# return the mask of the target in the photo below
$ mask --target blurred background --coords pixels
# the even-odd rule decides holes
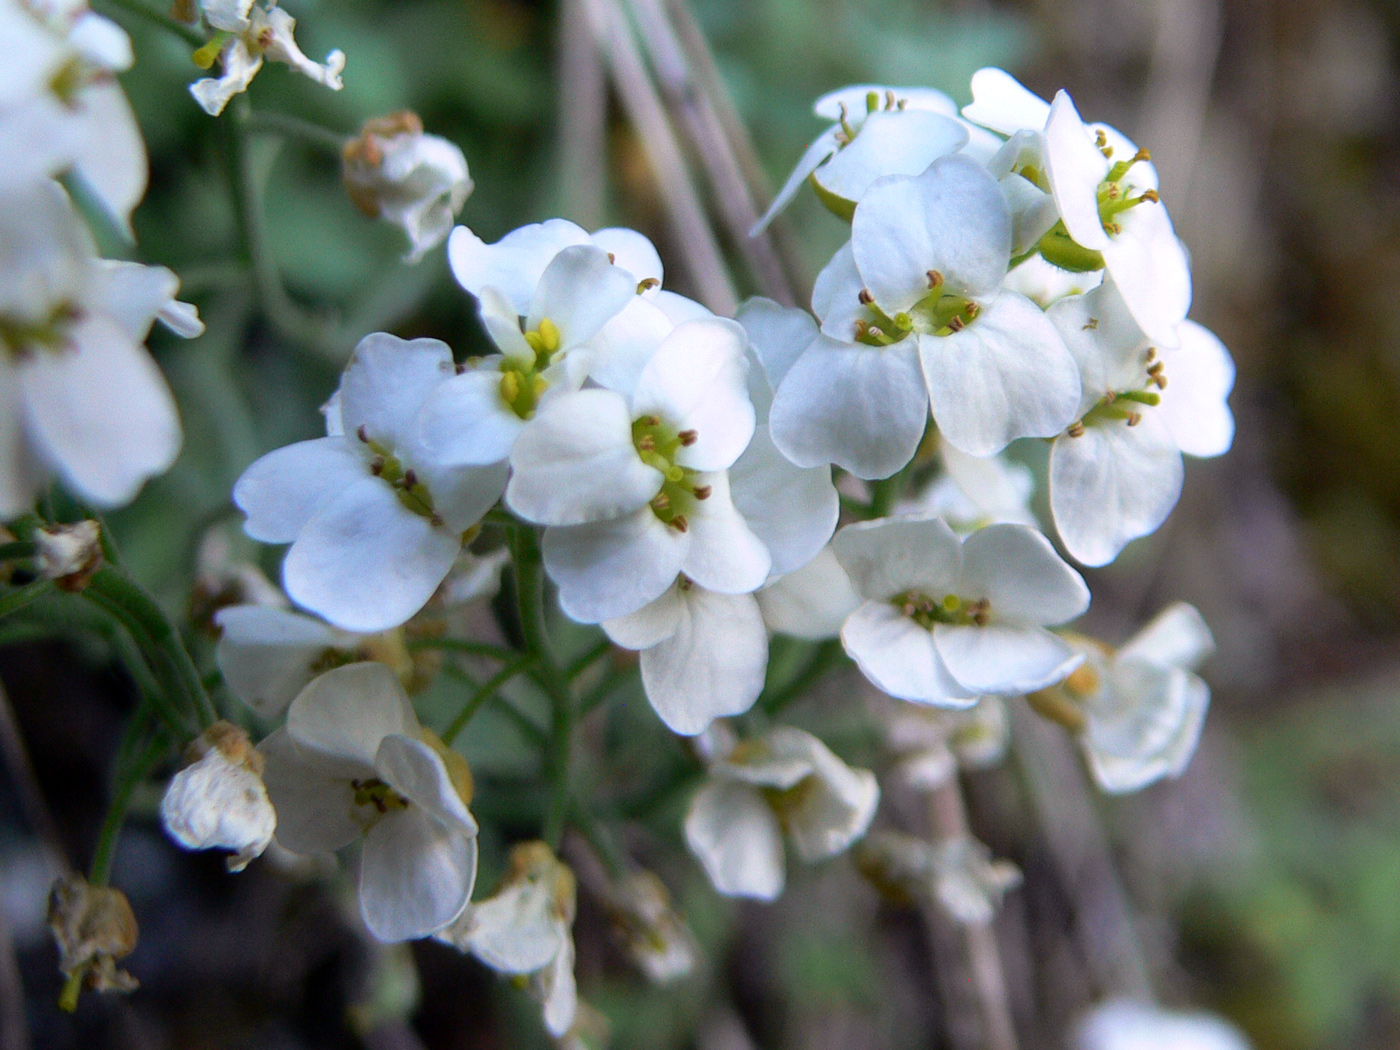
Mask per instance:
[[[967,780],[975,833],[1026,873],[996,923],[1023,1045],[1052,1048],[1089,1003],[1152,985],[1164,1003],[1207,1006],[1235,1021],[1261,1050],[1400,1047],[1400,119],[1396,72],[1400,6],[1375,0],[690,0],[774,188],[823,126],[809,111],[816,95],[853,82],[936,86],[965,103],[972,71],[999,64],[1046,97],[1065,86],[1088,119],[1112,123],[1152,151],[1178,231],[1195,259],[1195,318],[1220,334],[1238,362],[1236,447],[1221,460],[1189,462],[1184,498],[1165,528],[1088,578],[1095,597],[1086,628],[1119,642],[1172,599],[1198,605],[1220,647],[1203,672],[1215,695],[1201,748],[1184,777],[1117,801],[1089,794],[1061,737],[1042,725],[1024,728],[1044,749]],[[260,452],[316,433],[324,401],[355,338],[374,329],[444,338],[460,355],[482,350],[472,302],[451,280],[441,248],[410,268],[397,231],[359,215],[341,188],[337,157],[301,140],[257,139],[268,239],[289,294],[286,317],[260,307],[239,249],[221,126],[194,106],[189,44],[95,0],[132,32],[138,62],[122,79],[151,149],[151,190],[135,217],[141,259],[175,268],[210,327],[199,341],[152,340],[181,404],[187,439],[179,464],[111,523],[128,565],[174,609],[187,608],[208,530],[232,522],[231,483]],[[53,1008],[61,981],[42,913],[51,868],[15,777],[0,779],[0,917],[14,953],[0,943],[0,984],[13,1040],[22,1009],[34,1048],[532,1048],[547,1043],[528,997],[473,962],[433,943],[387,949],[364,941],[348,900],[268,861],[230,878],[216,856],[180,854],[152,820],[157,796],[141,797],[115,867],[143,928],[130,968],[144,985],[133,997],[87,997],[73,1018]],[[665,879],[706,953],[698,973],[672,987],[653,988],[625,964],[598,905],[582,892],[577,931],[581,991],[607,1019],[615,1048],[962,1048],[969,1006],[951,928],[878,898],[845,860],[794,872],[777,906],[739,905],[715,896],[678,841],[688,788],[686,756],[639,701],[587,723],[598,804],[624,818],[625,847]],[[347,135],[369,117],[408,108],[465,151],[477,187],[459,218],[486,240],[551,215],[638,227],[656,240],[676,291],[698,292],[682,265],[642,143],[612,101],[596,158],[574,124],[594,85],[556,5],[492,0],[286,0],[308,55],[346,51],[345,90],[334,94],[272,66],[251,87],[254,109],[296,114]],[[108,763],[133,694],[100,631],[74,638],[70,605],[0,629],[0,676],[56,823],[50,841],[85,862],[105,808]],[[485,715],[467,742],[488,827],[479,894],[495,883],[508,842],[534,834],[533,754]],[[849,760],[876,762],[867,699],[853,677],[837,677],[791,711]],[[782,228],[807,283],[843,238],[843,226],[804,193]],[[657,770],[656,791],[637,793],[620,773],[632,755]],[[243,551],[234,528],[218,535],[275,574],[277,552]],[[757,290],[735,255],[739,293]]]

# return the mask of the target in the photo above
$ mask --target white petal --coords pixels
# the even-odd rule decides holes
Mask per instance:
[[[391,812],[372,827],[366,837],[361,863],[359,892],[362,916],[372,935],[385,943],[426,937],[454,922],[468,905],[476,874],[477,848],[475,837],[438,822],[416,806]]]
[[[786,575],[806,564],[823,549],[834,532],[839,515],[839,498],[827,466],[798,468],[782,455],[773,443],[765,425],[756,429],[749,447],[728,472],[733,502],[753,532],[767,548],[772,559],[771,575]]]
[[[530,974],[549,965],[562,951],[570,934],[557,913],[554,880],[548,877],[530,877],[526,877],[507,883],[490,898],[473,905],[466,919],[466,933],[454,942],[474,954],[487,966],[501,973],[520,975]]]
[[[131,213],[145,194],[148,176],[148,165],[145,144],[134,114],[121,86],[113,80],[92,85],[79,93],[76,110],[69,110],[70,116],[78,125],[77,148],[74,163],[83,179],[117,222],[129,231]]]
[[[864,835],[877,809],[880,793],[874,774],[867,770],[850,768],[816,738],[796,728],[779,726],[770,733],[768,739],[776,752],[800,747],[813,766],[813,787],[799,790],[794,804],[784,808],[784,825],[800,858],[810,863],[836,856]]]
[[[413,427],[416,415],[431,392],[455,374],[451,351],[443,342],[431,339],[403,340],[387,333],[372,333],[359,342],[347,366],[341,384],[341,413],[345,432],[353,437],[363,426],[368,437],[395,449],[404,449],[418,438]]]
[[[264,455],[247,468],[234,486],[233,501],[247,516],[244,529],[252,538],[269,543],[288,543],[294,541],[318,509],[356,482],[369,476],[366,464],[352,444],[341,438],[321,438],[296,443]]]
[[[484,286],[477,291],[478,305],[478,315],[489,336],[503,355],[532,368],[536,362],[536,355],[526,339],[520,326],[521,316],[504,292],[492,286]]]
[[[610,255],[614,264],[632,275],[634,285],[647,280],[662,281],[664,276],[662,261],[653,243],[644,235],[634,230],[620,227],[610,227],[595,231],[590,237],[590,242]]]
[[[1022,255],[1033,250],[1044,235],[1052,229],[1059,218],[1054,198],[1019,174],[1012,174],[1000,179],[999,183],[1011,215],[1013,224],[1012,251],[1013,256]]]
[[[936,649],[932,634],[887,602],[868,601],[848,617],[841,631],[843,646],[869,681],[888,695],[901,699],[944,707],[966,708],[976,703],[980,691],[967,689],[950,675]]]
[[[985,305],[978,317],[961,331],[947,336],[919,336],[920,358],[927,384],[934,418],[947,441],[963,451],[980,456],[994,455],[1018,437],[1048,437],[1062,431],[1073,419],[1080,404],[1081,388],[1078,368],[1055,327],[1031,301],[1015,293],[1004,292]]]
[[[499,289],[508,297],[519,317],[528,314],[535,289],[545,269],[558,253],[566,247],[591,243],[588,233],[573,223],[562,219],[552,219],[544,223],[528,225],[514,230],[493,245],[486,245],[468,227],[460,226],[454,229],[448,240],[448,257],[455,278],[464,289],[476,296],[487,285]]]
[[[1138,790],[1163,777],[1174,777],[1183,772],[1196,748],[1209,703],[1209,688],[1198,676],[1177,668],[1163,669],[1136,661],[1121,659],[1115,663],[1111,692],[1124,694],[1116,711],[1092,711],[1088,730],[1082,739],[1092,773],[1102,790],[1118,793]]]
[[[855,591],[831,548],[827,546],[813,559],[795,572],[777,579],[754,594],[765,622],[772,631],[804,639],[819,640],[837,637],[844,621],[861,603],[862,599]]]
[[[851,242],[847,241],[817,275],[812,292],[812,309],[821,322],[821,331],[835,340],[848,342],[853,338],[859,324],[870,321],[870,312],[862,300],[866,283],[857,268]]]
[[[482,465],[500,462],[508,457],[525,423],[504,401],[500,392],[502,373],[494,369],[481,369],[466,372],[439,383],[427,396],[417,417],[416,443],[444,465]]]
[[[788,459],[800,466],[813,467],[835,463],[859,477],[868,479],[889,477],[910,461],[921,439],[928,419],[927,392],[920,376],[915,339],[908,339],[888,348],[842,343],[824,336],[817,339],[792,366],[775,395],[769,421],[772,440]]]
[[[608,636],[615,644],[634,650],[642,650],[658,644],[676,633],[684,611],[684,606],[679,585],[674,585],[653,601],[630,615],[606,621],[601,625]]]
[[[893,176],[877,181],[861,200],[852,222],[852,246],[857,266],[876,302],[888,313],[906,310],[929,294],[929,270],[942,274],[947,292],[978,296],[990,294],[999,286],[1009,263],[1012,231],[1010,213],[996,180],[979,164],[959,155],[936,160],[921,176]]]
[[[710,487],[711,492],[706,500],[697,501],[689,518],[688,532],[689,540],[680,569],[702,587],[728,594],[749,593],[761,586],[770,573],[772,561],[767,549],[733,505],[727,474],[720,473],[694,475],[695,483]]]
[[[1083,661],[1083,657],[1059,637],[1041,628],[992,623],[985,626],[936,625],[933,634],[935,645],[944,665],[954,678],[974,694],[1020,694],[1045,687],[1061,680]]]
[[[807,178],[839,148],[837,136],[841,129],[838,127],[829,128],[810,144],[764,215],[749,231],[749,237],[757,237],[799,192]]]
[[[1027,466],[999,457],[978,457],[969,455],[944,442],[940,449],[941,459],[947,476],[982,515],[993,523],[1007,522],[1034,525],[1035,519],[1029,508],[1035,485],[1033,474]]]
[[[321,771],[350,778],[377,776],[374,763],[383,739],[391,735],[419,736],[419,724],[397,675],[386,665],[373,660],[341,666],[318,676],[301,691],[288,709],[286,730],[305,762],[314,762]]]
[[[433,525],[429,519],[407,509],[384,481],[371,477],[355,483],[319,508],[290,549],[283,564],[283,585],[292,600],[346,630],[372,633],[398,626],[420,610],[446,576],[461,548],[460,535]]]
[[[1211,1014],[1170,1011],[1146,1003],[1117,999],[1098,1006],[1084,1019],[1075,1035],[1074,1050],[1152,1050],[1156,1048],[1178,1050],[1250,1050],[1250,1043],[1234,1026]]]
[[[882,602],[910,589],[936,599],[956,593],[962,570],[962,543],[941,518],[911,518],[880,519],[852,524],[840,529],[832,543],[832,548],[858,593],[868,599]]]
[[[995,524],[974,532],[963,542],[963,569],[958,594],[968,600],[989,599],[993,620],[1018,624],[1057,625],[1078,617],[1089,607],[1090,593],[1081,575],[1061,559],[1045,536],[1033,528],[1014,524]]]
[[[680,616],[672,635],[641,653],[641,675],[647,697],[661,719],[673,732],[692,736],[704,731],[715,719],[741,714],[750,709],[763,687],[768,655],[767,633],[752,595],[721,595],[695,585],[680,591]]]
[[[263,64],[263,56],[251,54],[244,40],[239,36],[226,44],[220,55],[222,74],[217,78],[201,78],[188,86],[191,94],[208,115],[218,117],[234,95],[245,91]]]
[[[318,620],[291,611],[265,606],[246,605],[222,608],[215,615],[215,622],[222,631],[216,650],[216,662],[231,692],[265,718],[278,718],[312,676],[312,667],[327,649],[345,644],[346,636]]]
[[[630,397],[644,367],[676,325],[650,298],[635,295],[622,311],[608,321],[589,344],[596,353],[588,375],[594,382]]]
[[[776,390],[792,365],[817,336],[817,328],[810,314],[801,309],[783,306],[771,300],[760,297],[752,297],[740,305],[736,318],[746,331],[750,345],[761,365],[761,369],[749,371],[749,390],[761,423],[766,423],[772,392]]]
[[[871,112],[862,123],[856,137],[813,173],[814,179],[823,189],[846,201],[859,202],[876,179],[891,175],[918,175],[938,158],[957,152],[968,140],[968,134],[959,123],[945,115],[925,110],[905,110]]]
[[[295,21],[284,9],[270,6],[262,17],[270,31],[266,35],[259,33],[259,39],[269,60],[283,62],[311,80],[332,90],[341,90],[343,85],[340,75],[347,59],[342,51],[334,50],[328,53],[324,64],[318,64],[311,60],[301,51],[294,38]],[[260,9],[253,12],[254,30],[259,22]]]
[[[1138,327],[1111,278],[1085,294],[1070,296],[1053,303],[1045,313],[1056,327],[1079,368],[1081,380],[1081,400],[1076,415],[1083,415],[1107,394],[1142,388],[1146,380],[1146,351],[1149,341]]]
[[[1105,265],[1142,331],[1160,348],[1175,347],[1178,341],[1177,329],[1189,310],[1192,295],[1189,260],[1184,247],[1175,234],[1165,206],[1161,204],[1145,203],[1122,213],[1117,220],[1122,230],[1102,249]]]
[[[453,783],[443,758],[431,745],[415,737],[391,735],[382,739],[375,758],[375,769],[388,786],[443,825],[473,836],[478,832],[477,824]]]
[[[972,75],[971,86],[974,102],[962,109],[963,115],[970,121],[1007,135],[1026,129],[1037,130],[1043,129],[1049,116],[1050,106],[1023,86],[1006,72],[996,68],[982,68]]]
[[[584,525],[547,529],[543,541],[544,565],[558,587],[560,607],[570,617],[580,622],[596,623],[629,615],[659,597],[674,581],[681,569],[690,538],[661,522],[649,507],[621,518]]]
[[[416,470],[432,496],[434,511],[442,520],[446,530],[459,534],[478,522],[503,495],[509,471],[508,463],[504,462],[480,467],[444,467],[435,463],[426,455],[414,460],[420,464]]]
[[[1085,565],[1097,566],[1110,563],[1130,540],[1155,532],[1176,504],[1184,477],[1180,454],[1161,420],[1148,408],[1133,428],[1118,420],[1088,427],[1080,437],[1060,436],[1052,445],[1049,470],[1050,503],[1057,530],[1069,554]]]
[[[506,502],[518,515],[540,524],[559,526],[577,525],[619,517],[644,508],[660,490],[664,478],[658,470],[642,461],[633,443],[631,415],[622,396],[609,390],[589,389],[567,394],[551,402],[521,431],[511,456],[512,474],[506,490]]]
[[[557,1039],[562,1039],[572,1027],[577,1013],[578,1000],[574,971],[574,945],[571,937],[566,935],[561,950],[555,957],[550,966],[536,974],[532,980],[532,988],[542,1003],[544,1023],[547,1031]]]
[[[543,271],[531,301],[526,324],[527,329],[535,330],[546,317],[559,329],[562,348],[572,348],[591,340],[609,319],[617,315],[636,295],[636,282],[627,271],[611,263],[606,252],[591,245],[578,245],[562,249]]]
[[[1177,602],[1163,609],[1118,651],[1119,660],[1137,660],[1163,667],[1176,667],[1192,671],[1216,650],[1213,635],[1200,613],[1188,603]]]
[[[771,901],[781,893],[785,879],[785,867],[781,831],[776,817],[758,792],[750,786],[716,779],[702,787],[693,799],[684,823],[687,845],[701,863],[715,888],[720,894]]]
[[[1062,90],[1055,95],[1045,128],[1045,155],[1046,171],[1061,218],[1071,238],[1084,247],[1098,251],[1110,243],[1099,214],[1097,193],[1112,164],[1097,147],[1092,134],[1082,121],[1069,95]]]
[[[648,299],[662,310],[675,326],[693,320],[706,320],[715,317],[712,311],[697,301],[667,290],[658,290],[649,294]]]
[[[263,781],[276,814],[275,840],[284,848],[296,853],[311,854],[335,851],[357,840],[362,835],[362,826],[356,818],[352,789],[347,781],[333,777],[318,763],[307,760],[298,750],[284,727],[274,732],[260,743],[258,749],[265,759]],[[365,767],[364,772],[372,776],[372,767]]]
[[[176,407],[164,378],[148,353],[110,320],[94,316],[78,323],[70,332],[68,347],[56,352],[31,355],[21,366],[21,388],[29,421],[29,435],[36,452],[78,495],[104,508],[128,503],[148,478],[167,470],[180,450],[182,434]]]
[[[1235,426],[1226,398],[1234,385],[1235,366],[1223,343],[1210,331],[1190,320],[1179,327],[1180,348],[1160,351],[1168,384],[1162,391],[1158,412],[1180,450],[1187,455],[1209,457],[1223,454],[1232,444]]]
[[[679,465],[701,471],[725,470],[739,457],[752,436],[756,416],[747,392],[747,337],[742,327],[733,321],[718,318],[677,325],[641,372],[632,399],[633,418],[652,413],[679,432],[695,430],[697,437],[693,444],[680,449],[675,460]]]
[[[273,839],[276,817],[262,780],[248,765],[231,761],[218,748],[211,748],[202,758],[176,773],[163,796],[160,809],[162,823],[170,835],[185,848],[196,850],[216,848],[232,851],[231,870],[240,870],[252,859],[262,854]]]

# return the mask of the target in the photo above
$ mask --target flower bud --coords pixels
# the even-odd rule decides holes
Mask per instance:
[[[83,591],[92,576],[101,566],[103,561],[99,524],[92,519],[69,525],[58,525],[51,528],[35,530],[33,537],[36,545],[39,572],[61,589],[72,592]]]
[[[608,889],[607,903],[617,937],[630,957],[652,983],[665,984],[686,976],[694,969],[698,953],[694,938],[672,906],[666,887],[656,875],[648,871],[636,871]]]
[[[166,830],[181,846],[193,850],[220,848],[235,851],[227,862],[230,871],[240,871],[270,845],[276,825],[276,816],[262,779],[263,759],[243,730],[222,720],[195,739],[187,750],[187,765],[172,780],[161,805],[161,817]]]

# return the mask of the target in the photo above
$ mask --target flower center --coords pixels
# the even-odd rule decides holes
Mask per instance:
[[[81,315],[77,307],[69,303],[60,303],[52,309],[47,317],[36,320],[8,317],[0,314],[0,346],[8,350],[13,357],[20,358],[37,349],[55,352],[62,350],[67,344],[68,329]]]
[[[1145,202],[1159,203],[1160,199],[1156,190],[1145,189],[1135,195],[1136,184],[1125,180],[1130,171],[1137,163],[1150,160],[1150,152],[1141,148],[1132,158],[1115,163],[1097,190],[1098,211],[1104,231],[1115,236],[1123,231],[1116,217]],[[1111,159],[1114,150],[1107,143],[1105,134],[1101,130],[1098,134],[1098,146],[1105,157]]]
[[[964,626],[983,626],[988,622],[990,613],[990,602],[986,599],[969,600],[953,594],[947,594],[940,599],[936,599],[922,592],[912,590],[901,593],[890,599],[891,603],[906,616],[927,630],[932,630],[936,624],[946,624]]]
[[[929,294],[905,311],[901,311],[891,316],[880,308],[869,291],[863,288],[857,297],[871,318],[858,320],[855,326],[855,340],[867,345],[886,346],[899,342],[911,333],[927,334],[946,337],[960,331],[978,317],[981,307],[969,298],[946,291],[943,274],[931,269],[927,274]]]
[[[1167,387],[1167,378],[1163,364],[1157,357],[1155,348],[1148,347],[1144,354],[1145,380],[1144,389],[1110,390],[1077,422],[1069,427],[1067,432],[1072,437],[1082,436],[1086,427],[1124,421],[1129,427],[1138,425],[1142,418],[1142,406],[1154,407],[1161,403],[1160,391]]]
[[[661,473],[663,478],[661,488],[650,502],[650,507],[659,520],[680,532],[685,532],[688,527],[688,514],[692,512],[696,501],[707,499],[711,493],[711,486],[695,483],[697,471],[679,465],[674,461],[680,449],[694,444],[699,436],[695,430],[677,431],[655,415],[644,415],[632,423],[633,443],[641,460]]]
[[[401,504],[410,511],[430,520],[433,525],[440,526],[444,524],[443,520],[435,511],[431,493],[412,468],[408,466],[386,446],[370,438],[363,423],[357,430],[358,439],[366,445],[372,454],[369,463],[370,472],[387,483],[394,491]]]
[[[381,816],[393,811],[407,809],[410,804],[407,799],[397,793],[385,782],[377,778],[355,779],[351,781],[355,806],[365,809],[371,809]]]
[[[534,360],[526,362],[516,358],[506,358],[501,364],[500,392],[503,400],[520,419],[527,420],[533,416],[540,398],[549,385],[541,373],[551,364],[561,345],[561,335],[557,325],[548,318],[543,318],[536,329],[524,331],[524,337],[534,354]]]

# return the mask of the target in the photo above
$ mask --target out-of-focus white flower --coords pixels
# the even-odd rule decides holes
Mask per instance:
[[[669,893],[660,879],[651,871],[639,870],[630,873],[606,887],[605,900],[616,933],[624,949],[652,983],[667,984],[693,972],[699,957],[699,948],[693,936],[673,907]]]
[[[347,58],[341,50],[330,51],[324,64],[313,63],[300,49],[294,40],[295,19],[275,4],[274,0],[263,6],[255,6],[254,0],[236,0],[232,2],[205,3],[205,17],[218,32],[210,44],[195,55],[207,69],[213,62],[215,45],[222,72],[219,78],[203,78],[190,85],[190,93],[210,116],[218,116],[234,96],[245,91],[266,60],[284,63],[321,85],[337,91],[343,87],[341,76]]]
[[[795,196],[804,182],[810,179],[822,201],[835,213],[849,220],[853,208],[876,179],[889,175],[917,175],[940,157],[959,151],[969,140],[969,132],[957,118],[956,104],[942,92],[927,88],[896,88],[859,84],[823,96],[813,105],[816,115],[835,122],[809,146],[766,213],[749,234],[756,237]]]
[[[451,926],[436,937],[474,955],[489,967],[503,974],[529,976],[532,995],[541,1003],[546,1027],[556,1038],[564,1035],[573,1025],[578,1004],[574,972],[574,949],[572,928],[576,907],[576,883],[572,871],[558,859],[544,842],[522,842],[511,850],[507,875],[494,895],[473,905]]]
[[[142,346],[155,318],[164,319],[173,304],[179,281],[168,269],[98,259],[86,230],[59,186],[46,180],[21,192],[0,195],[0,521],[25,512],[54,474],[78,496],[104,508],[128,503],[148,478],[168,469],[180,449],[181,431],[174,401],[162,375]],[[196,325],[177,334],[195,334],[203,327]]]
[[[1037,527],[1037,521],[1029,506],[1034,490],[1034,478],[1029,468],[1000,456],[978,457],[962,452],[946,442],[939,442],[939,454],[943,472],[923,489],[898,503],[895,509],[899,515],[941,516],[956,532],[967,533],[990,524],[1011,523]]]
[[[1106,565],[1132,539],[1154,532],[1177,503],[1183,479],[1182,453],[1205,457],[1223,454],[1233,442],[1234,422],[1227,400],[1235,378],[1234,364],[1222,343],[1205,328],[1191,321],[1183,322],[1171,347],[1154,346],[1135,321],[1112,278],[1090,292],[1058,301],[1047,311],[1077,361],[1081,373],[1082,395],[1075,424],[1053,442],[1049,470],[1050,502],[1057,529],[1071,555],[1086,565]]]
[[[1057,687],[1030,696],[1033,707],[1077,730],[1093,776],[1104,791],[1121,793],[1139,790],[1160,778],[1180,776],[1195,751],[1209,704],[1210,688],[1192,670],[1215,650],[1211,632],[1194,606],[1177,602],[1164,610],[1116,652],[1089,639],[1070,637],[1071,642],[1085,657],[1085,663]]]
[[[955,921],[969,926],[991,922],[1005,894],[1023,881],[1019,869],[1009,861],[993,860],[987,846],[966,836],[930,843],[905,833],[882,831],[871,834],[861,845],[857,860],[862,872],[887,894],[900,898],[927,899],[934,901]]]
[[[161,820],[168,833],[186,850],[223,849],[234,852],[226,861],[230,871],[241,871],[271,844],[277,819],[261,776],[265,762],[242,729],[221,720],[197,737],[186,751],[187,765],[172,778],[161,804]]]
[[[452,924],[467,907],[476,875],[477,825],[468,810],[472,778],[464,760],[420,726],[399,679],[384,665],[370,661],[334,669],[313,680],[289,706],[286,725],[261,742],[260,749],[266,761],[264,780],[278,816],[277,842],[296,853],[312,854],[337,850],[363,837],[359,889],[361,912],[369,931],[385,943],[425,937]]]
[[[448,346],[430,339],[405,341],[381,332],[362,339],[344,373],[337,403],[327,416],[328,436],[291,445],[263,456],[247,469],[234,487],[234,501],[248,516],[245,529],[263,542],[292,544],[283,565],[283,581],[290,598],[345,630],[370,633],[400,625],[425,605],[451,570],[462,548],[463,535],[499,497],[505,483],[506,465],[475,467],[447,463],[420,439],[420,411],[434,390],[456,375]]]
[[[456,215],[473,189],[465,156],[456,145],[443,138],[425,134],[419,116],[407,111],[367,121],[358,136],[347,143],[343,155],[343,178],[352,201],[369,217],[382,218],[403,228],[411,245],[405,261],[414,262],[446,239]]]
[[[0,5],[0,53],[6,56],[0,75],[0,140],[6,144],[6,160],[0,167],[0,192],[21,189],[43,178],[74,169],[117,223],[130,230],[130,213],[145,193],[148,171],[145,148],[135,118],[115,75],[131,66],[134,57],[127,34],[113,22],[92,12],[81,2],[56,4],[33,0],[1,0]]]
[[[229,690],[264,718],[277,718],[317,673],[354,659],[353,655],[363,635],[343,631],[313,617],[282,608],[252,605],[222,607],[213,618],[221,631],[215,658]]]
[[[817,738],[793,727],[779,726],[765,736],[741,742],[711,766],[709,779],[693,799],[683,825],[687,843],[720,894],[771,901],[781,893],[785,880],[783,834],[790,838],[799,857],[809,863],[836,856],[865,834],[878,805],[879,787],[872,772],[847,766]]]
[[[905,780],[917,788],[927,791],[940,786],[955,774],[958,768],[983,769],[999,763],[1005,755],[1009,740],[1009,728],[1003,699],[997,696],[982,696],[975,705],[964,710],[947,710],[901,705],[891,715],[886,724],[886,737],[891,750],[901,756],[898,770]]]
[[[856,343],[867,356],[883,357],[913,343],[922,367],[934,418],[947,442],[973,455],[990,456],[1018,437],[1050,437],[1070,422],[1079,397],[1078,373],[1061,337],[1033,302],[1002,287],[1011,256],[1013,223],[1001,190],[985,168],[965,156],[941,158],[919,175],[882,178],[864,195],[854,213],[850,245],[840,250],[818,278],[812,302],[827,337]],[[798,463],[804,450],[787,448],[777,423],[789,395],[785,388],[801,375],[803,388],[823,383],[830,397],[851,396],[828,377],[808,373],[800,360],[788,373],[774,407],[774,439]]]
[[[1099,1005],[1081,1020],[1075,1035],[1074,1050],[1250,1050],[1250,1044],[1236,1028],[1221,1018],[1209,1013],[1168,1010],[1151,1004],[1127,1000],[1114,1000]]]
[[[1078,616],[1088,607],[1090,595],[1081,576],[1063,561],[1042,534],[1021,525],[992,525],[961,539],[939,518],[898,518],[859,523],[841,529],[833,542],[834,551],[865,601],[847,620],[841,632],[844,646],[871,683],[895,698],[952,707],[969,707],[982,694],[1017,694],[1059,681],[1084,659],[1044,626],[1061,624]]]

